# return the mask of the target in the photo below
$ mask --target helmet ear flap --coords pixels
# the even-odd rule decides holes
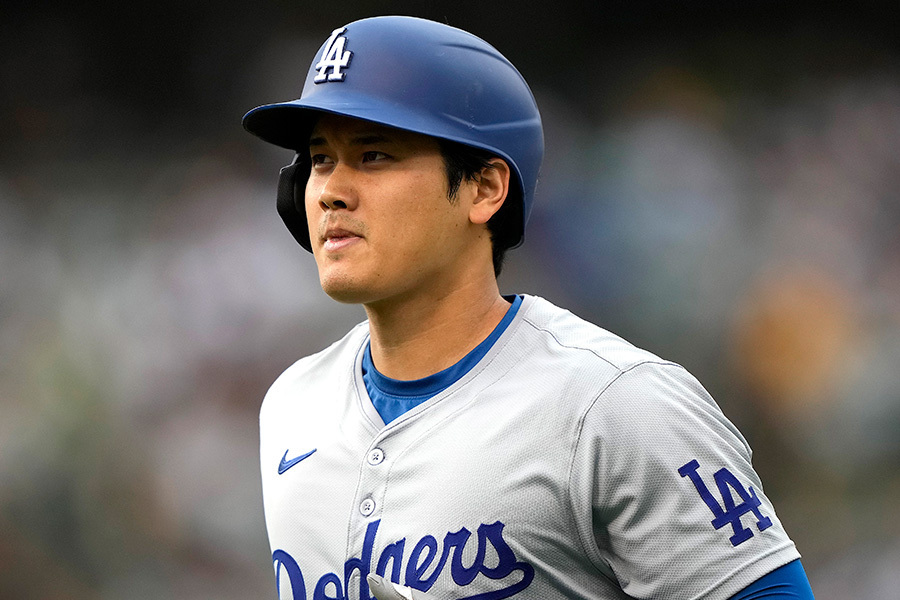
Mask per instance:
[[[312,252],[305,210],[305,199],[297,198],[298,178],[298,171],[303,172],[309,168],[302,159],[299,152],[291,164],[282,168],[279,177],[276,204],[278,212],[288,229],[299,244],[308,251]]]

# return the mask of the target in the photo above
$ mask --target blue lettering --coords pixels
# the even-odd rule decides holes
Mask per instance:
[[[747,490],[733,474],[726,468],[722,468],[714,474],[714,479],[723,501],[721,506],[714,497],[698,473],[699,465],[698,460],[692,460],[678,469],[678,473],[683,477],[687,476],[691,481],[702,499],[715,516],[711,523],[715,529],[719,529],[727,524],[731,524],[733,534],[729,539],[734,547],[754,536],[752,531],[744,527],[741,521],[741,516],[751,511],[757,520],[756,526],[759,532],[763,531],[772,525],[771,519],[761,513],[759,509],[761,502],[752,486]],[[741,498],[742,502],[735,506],[732,490]]]
[[[440,573],[442,565],[435,569],[431,576],[423,579],[423,575],[433,561],[437,553],[437,540],[432,536],[426,535],[415,545],[410,556],[406,571],[406,580],[405,584],[410,587],[424,591],[429,590],[432,586]],[[421,557],[423,551],[428,550],[424,558]]]
[[[320,578],[314,590],[313,600],[345,600],[343,594],[340,577],[333,573],[327,573]],[[329,585],[333,586],[336,596],[328,596],[326,590]]]
[[[488,568],[482,565],[480,572],[489,578],[496,580],[503,579],[517,571],[522,573],[522,578],[518,583],[503,589],[467,597],[470,600],[499,600],[511,597],[529,586],[534,578],[534,567],[526,562],[518,561],[513,551],[504,539],[502,533],[505,526],[502,522],[498,521],[489,525],[483,524],[478,527],[479,547],[486,546],[488,540],[498,554],[498,565],[493,568]],[[480,547],[479,555],[483,557]]]
[[[464,567],[462,563],[462,558],[463,550],[472,533],[463,527],[460,531],[447,534],[444,541],[445,547],[445,553],[447,553],[451,547],[455,549],[451,563],[451,575],[454,582],[461,586],[469,585],[475,578],[483,566],[485,546],[481,535],[479,535],[479,542],[476,556],[471,567]]]
[[[400,581],[403,554],[406,540],[405,538],[388,545],[381,553],[376,570],[377,575],[384,576],[393,581]],[[391,575],[386,575],[387,567],[389,560],[391,565]]]
[[[514,552],[503,537],[504,524],[499,521],[492,524],[481,524],[477,531],[477,549],[470,565],[464,565],[464,551],[473,533],[465,528],[445,534],[442,551],[438,559],[438,542],[434,536],[426,535],[417,542],[410,553],[405,570],[405,586],[424,591],[431,589],[449,561],[451,579],[460,587],[469,586],[481,574],[492,580],[502,580],[518,573],[521,577],[516,582],[501,589],[464,597],[460,600],[500,600],[511,597],[530,585],[534,577],[534,568],[530,564],[517,560]],[[351,581],[359,574],[359,600],[370,600],[366,578],[372,566],[375,541],[380,519],[368,524],[364,538],[361,556],[348,559],[344,565],[343,581],[336,573],[326,573],[317,581],[312,596],[312,600],[351,600]],[[305,581],[297,561],[283,550],[274,550],[273,555],[278,593],[281,598],[282,575],[286,574],[291,587],[291,600],[307,600]],[[403,558],[406,542],[405,537],[384,547],[378,559],[375,572],[399,583],[403,571]],[[497,555],[497,564],[489,568],[484,562],[490,545]]]
[[[731,472],[723,468],[714,474],[714,479],[722,497],[725,511],[712,522],[713,526],[718,529],[728,523],[732,525],[733,534],[730,539],[733,545],[737,545],[753,536],[752,532],[741,525],[740,517],[747,512],[752,512],[756,518],[758,531],[763,531],[772,525],[771,519],[761,513],[759,509],[761,502],[752,486],[746,490]],[[739,505],[735,505],[731,489],[737,493],[743,502]]]
[[[282,550],[275,550],[273,553],[273,559],[276,575],[276,588],[280,599],[281,595],[281,572],[283,567],[288,576],[293,600],[306,600],[306,593],[305,584],[301,569],[295,560],[286,552]]]
[[[360,574],[360,583],[359,590],[360,600],[369,600],[369,590],[367,580],[367,575],[369,574],[373,551],[375,537],[380,523],[380,519],[369,524],[364,537],[363,549],[361,558],[352,558],[346,561],[344,571],[344,587],[349,600],[350,588],[350,579],[354,570],[358,570]]]

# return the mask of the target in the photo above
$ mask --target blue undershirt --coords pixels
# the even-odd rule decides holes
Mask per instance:
[[[389,378],[377,371],[372,362],[369,343],[365,349],[362,364],[363,378],[368,395],[385,424],[389,423],[444,390],[464,376],[482,359],[511,323],[522,302],[522,297],[517,295],[506,299],[511,301],[511,305],[502,319],[489,336],[459,361],[447,369],[421,379],[406,381]]]
[[[799,558],[762,577],[731,598],[730,600],[815,600],[806,574]]]
[[[503,318],[487,338],[454,365],[437,373],[421,379],[408,381],[393,379],[381,374],[373,365],[369,343],[365,348],[362,363],[362,373],[365,386],[372,403],[386,425],[446,389],[465,375],[482,359],[510,324],[522,303],[522,297],[517,295],[511,298],[511,305]],[[806,575],[799,558],[764,576],[734,596],[729,600],[815,600]]]

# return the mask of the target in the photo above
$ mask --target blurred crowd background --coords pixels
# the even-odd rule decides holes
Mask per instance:
[[[545,118],[547,157],[525,245],[511,253],[500,284],[504,292],[541,295],[693,371],[748,438],[767,491],[802,554],[818,599],[897,598],[900,581],[900,31],[893,3],[857,2],[841,11],[784,2],[397,2],[116,2],[37,2],[0,8],[0,597],[12,599],[242,599],[275,597],[259,494],[257,412],[267,386],[293,361],[326,345],[364,317],[361,308],[333,303],[319,291],[313,260],[295,244],[273,208],[277,172],[292,156],[243,132],[240,117],[255,105],[297,97],[311,56],[332,29],[358,17],[393,13],[428,17],[468,29],[491,42],[513,61],[531,83]]]

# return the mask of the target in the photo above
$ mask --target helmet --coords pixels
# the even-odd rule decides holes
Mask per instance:
[[[292,164],[282,169],[278,189],[278,212],[297,241],[307,250],[311,249],[302,190],[309,173],[308,138],[317,114],[324,112],[357,118],[479,148],[506,160],[512,171],[509,196],[494,219],[502,219],[504,248],[520,244],[531,207],[543,150],[543,136],[540,115],[531,90],[517,69],[491,45],[471,34],[454,27],[414,17],[388,16],[358,20],[333,31],[311,62],[300,99],[259,106],[242,117],[245,129],[266,141],[298,152]]]

